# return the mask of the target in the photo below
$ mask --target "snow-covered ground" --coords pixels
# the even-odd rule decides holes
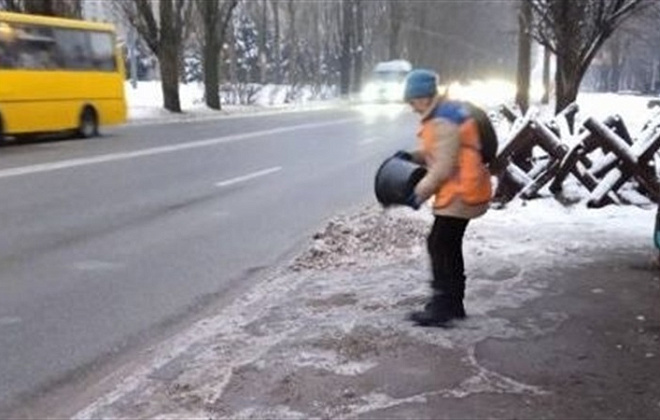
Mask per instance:
[[[289,86],[285,85],[244,85],[246,86],[224,87],[221,91],[221,99],[223,103],[223,112],[219,115],[256,112],[262,112],[266,110],[289,110],[315,108],[328,105],[336,95],[333,89],[329,87],[314,89],[310,87],[304,87],[294,90]],[[163,109],[163,99],[160,81],[139,82],[135,88],[128,82],[124,83],[130,121],[140,121],[176,118],[181,119],[193,119],[217,116],[219,112],[208,109],[204,102],[204,86],[200,83],[180,84],[180,98],[183,115],[175,115]]]
[[[582,118],[593,117],[601,121],[611,115],[620,115],[623,119],[633,135],[641,130],[645,122],[658,113],[659,108],[649,109],[648,104],[650,100],[656,100],[659,98],[649,96],[611,93],[581,93],[578,97],[577,103],[580,108],[580,113]]]
[[[129,120],[142,120],[163,117],[171,114],[166,111],[162,108],[163,102],[163,96],[160,82],[156,81],[151,81],[147,82],[139,82],[134,89],[130,83],[125,83],[125,88],[127,104],[129,112]],[[182,109],[188,112],[197,113],[201,113],[207,110],[203,103],[202,97],[203,89],[197,84],[192,84],[180,85],[180,98]]]
[[[451,331],[416,328],[404,319],[406,312],[419,308],[428,294],[428,273],[423,241],[431,222],[429,208],[416,213],[406,209],[384,210],[374,207],[352,216],[338,217],[315,235],[312,244],[292,264],[257,286],[213,318],[203,320],[188,331],[153,349],[150,362],[131,372],[113,390],[75,416],[79,418],[353,418],[393,407],[421,404],[436,396],[456,401],[490,395],[521,397],[528,401],[548,395],[548,390],[501,374],[484,366],[474,354],[477,344],[490,339],[500,340],[542,336],[557,330],[568,318],[561,308],[541,314],[538,322],[526,315],[524,323],[508,319],[507,309],[520,314],[520,308],[557,291],[550,278],[565,269],[585,264],[621,250],[648,252],[649,265],[654,253],[651,241],[654,211],[633,207],[611,207],[592,211],[580,206],[566,208],[549,199],[515,203],[503,210],[492,211],[469,226],[465,247],[469,283],[466,305],[471,316]],[[603,279],[602,288],[592,289],[593,297],[607,292],[607,279]],[[429,376],[434,365],[449,377]]]

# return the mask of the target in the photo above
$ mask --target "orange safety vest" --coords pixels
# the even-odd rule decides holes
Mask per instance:
[[[458,196],[466,205],[478,205],[488,203],[493,195],[489,170],[482,161],[479,131],[476,121],[472,118],[468,118],[459,125],[459,133],[460,145],[458,157],[458,169],[444,182],[440,186],[435,195],[434,208],[443,208],[449,205]],[[423,121],[418,135],[422,152],[427,156],[433,153],[436,146],[435,130],[433,126],[433,117]]]

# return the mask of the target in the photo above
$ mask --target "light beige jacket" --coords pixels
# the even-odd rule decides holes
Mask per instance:
[[[441,118],[434,118],[430,121],[427,121],[442,99],[438,97],[426,113],[420,118],[427,124],[435,124],[436,139],[435,143],[436,147],[432,149],[431,153],[426,153],[420,148],[413,153],[413,158],[418,164],[425,165],[427,169],[427,175],[416,185],[415,192],[420,199],[426,201],[438,191],[444,182],[454,175],[458,168],[459,154],[461,144],[458,125],[451,121]],[[450,204],[444,207],[432,209],[435,215],[453,217],[465,219],[471,219],[479,217],[486,213],[489,207],[489,203],[474,205],[470,205],[464,202],[460,196],[456,196]]]

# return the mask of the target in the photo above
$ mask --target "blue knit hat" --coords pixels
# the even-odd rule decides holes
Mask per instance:
[[[430,70],[422,69],[415,69],[408,74],[405,84],[404,99],[407,102],[412,99],[428,97],[433,97],[437,94],[438,74]]]

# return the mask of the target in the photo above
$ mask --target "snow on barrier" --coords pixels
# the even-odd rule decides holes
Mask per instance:
[[[579,111],[577,104],[572,104],[549,121],[541,121],[533,109],[522,115],[505,106],[498,111],[511,125],[511,129],[490,170],[499,178],[496,202],[505,203],[515,198],[532,199],[540,196],[540,192],[547,184],[551,193],[560,201],[565,201],[563,194],[566,183],[570,180],[577,183],[588,195],[587,206],[596,208],[611,204],[630,204],[631,200],[622,191],[634,189],[653,202],[660,202],[660,184],[654,162],[655,156],[660,148],[660,112],[649,119],[637,136],[631,136],[625,122],[618,116],[611,116],[601,122],[589,117],[573,131],[568,121],[574,121]]]

